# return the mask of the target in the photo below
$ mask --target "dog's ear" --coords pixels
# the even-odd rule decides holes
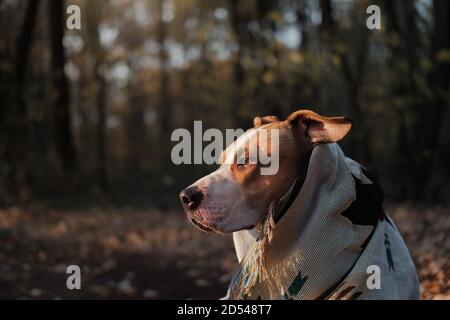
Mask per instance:
[[[352,126],[351,120],[345,117],[325,117],[309,110],[300,110],[291,114],[286,121],[295,132],[298,137],[299,134],[301,138],[305,137],[307,141],[313,144],[322,143],[327,143],[336,142],[344,138],[350,130]]]
[[[269,116],[259,117],[255,117],[253,121],[254,127],[257,128],[263,125],[268,124],[274,122],[280,121],[278,117],[273,115],[267,115]]]

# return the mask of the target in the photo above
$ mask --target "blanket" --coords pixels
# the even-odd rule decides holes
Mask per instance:
[[[419,299],[419,286],[415,268],[407,248],[400,234],[392,221],[383,210],[383,192],[362,166],[345,156],[338,144],[320,144],[313,148],[305,181],[300,188],[296,188],[296,182],[278,203],[272,205],[267,218],[262,227],[235,232],[233,236],[236,252],[240,263],[230,285],[226,299],[233,299]]]

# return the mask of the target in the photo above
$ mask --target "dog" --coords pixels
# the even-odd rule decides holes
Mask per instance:
[[[226,299],[419,299],[419,285],[415,268],[406,246],[393,222],[383,211],[383,192],[367,171],[352,159],[346,158],[337,143],[348,134],[352,126],[352,121],[345,117],[326,117],[309,110],[297,110],[284,121],[274,116],[256,117],[253,122],[255,126],[240,137],[221,154],[219,168],[182,191],[179,196],[190,221],[203,232],[225,234],[232,233],[239,265],[231,283]],[[268,153],[278,150],[279,170],[273,175],[262,175],[260,169],[263,165],[248,158],[252,147],[257,147]],[[264,131],[277,130],[278,139],[271,139],[262,145],[262,139],[255,138]]]

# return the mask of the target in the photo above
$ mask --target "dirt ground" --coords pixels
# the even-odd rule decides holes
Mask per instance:
[[[169,211],[165,212],[132,208],[92,208],[80,210],[57,210],[43,206],[35,205],[29,208],[18,207],[0,211],[0,298],[63,299],[123,299],[217,299],[225,295],[227,285],[236,263],[231,236],[205,235],[193,229],[182,211]],[[450,218],[450,208],[422,208],[403,206],[389,206],[388,210],[404,236],[416,264],[421,282],[422,299],[450,299]],[[66,286],[66,267],[73,264],[80,265],[82,272],[82,290],[68,290]]]

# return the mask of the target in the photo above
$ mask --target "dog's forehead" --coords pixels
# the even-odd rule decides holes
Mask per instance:
[[[221,156],[221,162],[223,163],[227,162],[231,160],[232,161],[236,155],[244,150],[245,150],[246,145],[248,148],[248,142],[251,141],[257,137],[257,133],[259,129],[260,128],[256,129],[253,128],[248,130],[235,141],[228,146],[223,152]]]
[[[259,148],[261,148],[261,152],[267,152],[268,150],[274,142],[271,135],[273,132],[273,130],[278,130],[279,135],[283,128],[281,125],[267,124],[257,128],[253,128],[248,130],[235,141],[226,148],[223,152],[220,158],[222,163],[233,161],[237,155],[242,155],[246,151],[247,151],[251,144],[257,143]],[[263,137],[267,143],[261,143]]]

